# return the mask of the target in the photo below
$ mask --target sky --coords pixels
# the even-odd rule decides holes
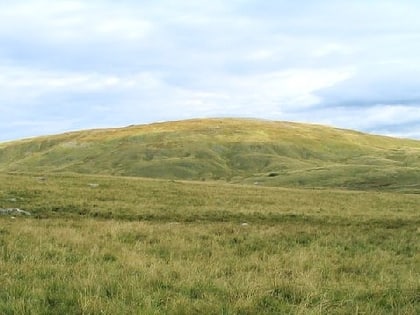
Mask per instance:
[[[379,134],[420,139],[420,1],[411,0],[206,0],[123,0],[119,1],[101,0],[2,0],[0,4],[0,142],[9,140],[82,129],[123,126],[161,121],[213,117],[250,117],[263,119],[315,123]]]

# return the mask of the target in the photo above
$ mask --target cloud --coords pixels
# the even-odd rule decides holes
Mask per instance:
[[[285,115],[285,119],[294,121],[313,122],[315,121],[322,124],[344,128],[360,130],[375,134],[380,134],[392,136],[420,139],[420,110],[419,112],[420,102],[410,106],[402,104],[380,104],[373,106],[352,107],[336,106],[332,106],[328,107],[311,109],[307,111],[294,113],[289,112]]]
[[[315,57],[324,57],[333,55],[337,54],[344,55],[349,55],[353,54],[356,50],[355,48],[348,45],[342,44],[341,43],[331,42],[332,43],[327,43],[320,47],[315,49],[313,53]]]
[[[150,22],[132,13],[129,7],[120,6],[116,7],[109,2],[104,2],[104,5],[97,1],[52,1],[41,0],[39,1],[16,1],[3,6],[0,14],[1,20],[1,25],[10,26],[14,28],[6,27],[1,29],[1,35],[21,35],[21,39],[29,40],[35,38],[39,40],[61,42],[65,42],[69,40],[78,41],[83,41],[87,39],[106,40],[110,38],[128,39],[129,40],[145,38],[150,32],[152,27]],[[29,37],[24,33],[32,35]]]
[[[418,74],[420,71],[420,63],[412,63],[409,61],[383,61],[378,63],[371,63],[367,65],[361,66],[355,72],[353,77],[347,81],[343,81],[334,86],[319,91],[317,95],[323,99],[325,105],[354,107],[375,106],[382,104],[404,103],[405,104],[420,104],[420,92],[418,88],[420,84],[420,78]]]
[[[61,126],[53,121],[63,121],[65,128],[72,129],[130,124],[195,117],[224,116],[251,116],[261,118],[329,123],[344,127],[406,134],[407,127],[418,128],[416,111],[420,103],[419,80],[420,62],[420,3],[408,0],[395,2],[378,0],[367,1],[269,1],[243,0],[200,2],[173,0],[143,1],[17,0],[0,3],[0,123],[14,122],[33,122],[42,132],[40,125]],[[29,123],[25,133],[23,128],[12,137],[32,136],[35,132]],[[1,138],[8,133],[3,126]]]

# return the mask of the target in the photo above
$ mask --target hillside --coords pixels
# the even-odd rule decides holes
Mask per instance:
[[[89,130],[23,140],[0,144],[0,172],[37,173],[64,172],[192,180],[221,180],[230,182],[274,186],[329,187],[359,189],[383,189],[416,192],[420,192],[420,141],[408,140],[369,135],[358,132],[316,125],[243,119],[198,119],[192,120],[133,126],[122,128]]]

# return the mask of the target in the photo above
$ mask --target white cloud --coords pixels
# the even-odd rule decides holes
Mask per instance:
[[[255,108],[267,106],[268,112],[272,111],[303,108],[309,107],[318,104],[321,100],[313,93],[320,89],[332,86],[351,77],[352,73],[350,69],[339,69],[335,70],[323,69],[291,69],[288,70],[249,76],[238,76],[228,79],[226,83],[231,92],[232,97],[239,103],[250,104]]]
[[[420,139],[420,116],[419,105],[408,106],[401,104],[378,104],[378,105],[362,107],[354,107],[350,108],[337,106],[311,110],[303,113],[286,113],[285,118],[289,120],[308,122],[317,122],[323,124],[345,128],[368,131],[372,133],[405,137],[411,137]]]
[[[76,93],[80,92],[108,90],[114,88],[122,89],[127,88],[153,88],[159,85],[159,79],[151,73],[141,73],[125,76],[110,74],[74,72],[60,72],[19,67],[4,66],[0,68],[0,90],[3,96],[6,93],[14,93],[23,97],[34,95],[45,95],[49,93],[57,92],[58,90]],[[13,103],[13,98],[9,100]]]
[[[303,120],[313,122],[331,122],[338,126],[368,130],[380,130],[384,126],[416,123],[419,106],[420,32],[420,6],[416,1],[403,0],[396,2],[378,0],[332,1],[222,1],[201,2],[172,0],[147,1],[73,0],[17,0],[0,2],[0,123],[10,120],[25,122],[28,116],[43,123],[56,119],[69,122],[70,127],[88,127],[96,124],[99,119],[110,126],[198,116],[254,116],[262,118]]]
[[[328,43],[316,49],[315,49],[313,53],[315,57],[323,57],[335,54],[339,54],[348,55],[355,53],[358,49],[355,47],[350,47],[350,46],[339,43]]]
[[[92,45],[95,41],[102,40],[133,40],[144,39],[152,32],[153,28],[152,24],[144,18],[137,15],[128,8],[114,7],[106,2],[101,5],[101,2],[93,1],[50,1],[41,0],[37,1],[17,1],[7,5],[0,5],[0,34],[18,35],[24,38],[29,35],[34,39],[59,43],[71,41],[82,42],[93,40]]]
[[[416,106],[410,106],[399,104],[377,104],[376,106],[370,107],[363,111],[365,115],[363,120],[360,120],[358,123],[359,128],[364,129],[373,128],[377,126],[384,126],[396,124],[402,124],[414,122],[420,122],[420,109]]]

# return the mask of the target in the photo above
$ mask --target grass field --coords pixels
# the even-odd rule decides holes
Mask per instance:
[[[385,193],[319,189],[293,189],[235,185],[222,182],[196,182],[103,176],[67,174],[0,174],[0,208],[20,208],[31,212],[32,216],[0,216],[0,314],[416,314],[420,313],[420,212],[420,194]]]

